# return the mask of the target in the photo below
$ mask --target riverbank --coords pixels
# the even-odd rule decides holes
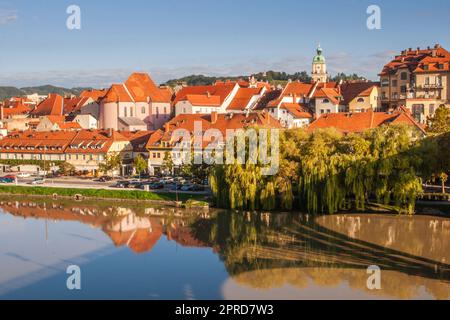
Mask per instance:
[[[137,190],[120,190],[77,188],[63,188],[40,186],[29,187],[25,186],[0,185],[0,194],[7,195],[18,195],[44,197],[61,198],[68,198],[81,200],[85,198],[88,199],[109,200],[120,201],[134,201],[151,202],[157,204],[176,206],[193,201],[205,201],[205,195],[199,194],[189,194],[179,193],[179,194],[167,192],[156,193]]]

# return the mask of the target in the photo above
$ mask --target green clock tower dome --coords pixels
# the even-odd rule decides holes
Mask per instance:
[[[320,45],[319,45],[317,49],[317,55],[314,57],[313,62],[314,63],[316,64],[317,63],[321,64],[326,63],[326,60],[324,56],[322,55],[323,51],[323,50]]]
[[[323,55],[323,51],[320,45],[319,45],[317,49],[317,55],[313,58],[312,69],[312,78],[313,82],[321,82],[325,83],[328,81],[328,77],[326,61],[325,57]]]

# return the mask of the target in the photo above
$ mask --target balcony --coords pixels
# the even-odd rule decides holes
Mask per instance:
[[[442,89],[444,88],[442,84],[425,84],[417,86],[417,89]]]

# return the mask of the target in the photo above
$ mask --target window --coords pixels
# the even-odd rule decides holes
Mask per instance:
[[[412,111],[414,118],[418,121],[420,121],[421,115],[424,114],[424,105],[422,104],[416,104],[412,106]]]
[[[407,72],[402,72],[401,75],[401,80],[408,80],[408,76]]]
[[[131,106],[130,111],[130,117],[133,117],[133,109]]]
[[[146,111],[145,107],[142,107],[141,112],[143,114],[147,113],[146,112]]]
[[[407,92],[407,88],[406,85],[402,85],[401,88],[401,93],[405,94]]]
[[[397,87],[398,85],[398,81],[396,80],[392,80],[392,85],[393,87]]]
[[[356,101],[359,103],[364,103],[364,98],[360,98]]]
[[[435,106],[434,104],[430,104],[429,107],[429,114],[433,116],[435,113]]]
[[[323,99],[323,103],[330,103],[330,100],[327,99]]]
[[[387,79],[382,79],[381,82],[381,86],[384,87],[388,87],[389,85],[389,80]]]
[[[124,110],[124,117],[128,117],[127,107],[125,107]]]
[[[429,85],[430,83],[430,77],[426,77],[425,80],[425,85]]]
[[[429,70],[429,66],[427,65],[423,65],[423,70]]]

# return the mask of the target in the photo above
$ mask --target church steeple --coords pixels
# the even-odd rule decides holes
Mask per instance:
[[[313,58],[312,71],[312,78],[314,82],[327,82],[328,80],[326,61],[325,57],[323,55],[323,50],[319,43],[317,50],[317,55]]]

